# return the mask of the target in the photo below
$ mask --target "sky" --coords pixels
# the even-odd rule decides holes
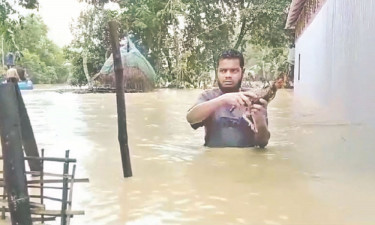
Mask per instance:
[[[39,9],[38,13],[43,17],[44,23],[49,27],[48,37],[59,46],[62,47],[70,43],[73,37],[70,31],[70,26],[71,22],[79,17],[81,11],[89,6],[85,3],[81,3],[76,0],[39,0]],[[104,7],[105,9],[118,10],[119,6],[114,3],[107,3]]]
[[[49,27],[48,37],[59,46],[62,47],[65,45],[69,44],[73,37],[70,31],[70,24],[72,20],[78,18],[82,9],[86,7],[84,3],[79,3],[78,0],[39,0],[39,13],[43,19],[45,24]]]

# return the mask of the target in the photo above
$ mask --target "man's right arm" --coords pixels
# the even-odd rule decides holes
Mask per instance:
[[[199,123],[203,121],[207,118],[219,107],[223,104],[223,101],[220,99],[222,98],[214,98],[214,99],[204,102],[200,103],[196,105],[188,111],[187,116],[186,115],[187,120],[190,124],[194,124]]]
[[[233,93],[227,93],[220,96],[211,100],[195,105],[188,113],[187,115],[187,119],[190,124],[194,124],[199,123],[203,121],[207,118],[219,107],[225,105],[230,105],[233,107],[250,106],[251,104],[249,97],[256,97],[256,95],[250,92],[235,92]]]

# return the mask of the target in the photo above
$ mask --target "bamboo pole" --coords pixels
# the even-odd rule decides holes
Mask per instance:
[[[4,55],[4,35],[2,35],[2,67],[3,69],[5,65],[4,60],[5,56]]]
[[[40,173],[40,193],[41,197],[40,200],[40,204],[44,205],[44,187],[45,189],[43,181],[44,179],[44,161],[42,158],[40,161],[41,169],[39,173]],[[41,222],[44,223],[45,221],[44,215],[41,215]],[[44,149],[41,149],[41,157],[44,158]],[[28,187],[30,187],[29,185]]]
[[[130,157],[129,153],[128,140],[126,118],[126,114],[124,90],[124,83],[123,68],[122,64],[120,51],[119,47],[118,28],[118,23],[114,21],[109,22],[110,39],[112,48],[113,55],[114,69],[116,81],[116,95],[117,103],[118,125],[118,140],[119,140],[121,156],[123,169],[123,173],[124,177],[131,177],[132,173]]]
[[[69,159],[64,158],[52,157],[39,157],[29,156],[25,156],[24,159],[27,160],[34,160],[39,161],[41,160],[53,162],[64,162],[75,163],[76,161],[76,159],[68,158]],[[40,173],[36,171],[32,171],[29,173],[34,174],[40,174]],[[0,160],[4,159],[2,158],[4,157],[0,156]],[[46,172],[45,174],[47,174]]]
[[[67,219],[66,212],[67,208],[68,188],[68,177],[65,176],[68,175],[69,175],[69,163],[67,162],[64,163],[63,176],[64,174],[63,183],[62,198],[62,202],[61,213],[62,211],[61,220],[61,225],[66,225],[67,223]],[[65,154],[65,158],[68,159],[69,157],[69,150],[66,150]]]
[[[44,179],[42,182],[45,184],[58,183],[63,183],[63,179]],[[76,183],[80,183],[89,182],[89,179],[87,178],[75,178],[74,181]],[[30,184],[39,184],[41,182],[38,178],[38,180],[28,180],[27,183]],[[4,186],[4,182],[0,180],[0,187]],[[72,179],[67,180],[70,182],[71,180]]]
[[[25,170],[24,158],[23,154],[21,132],[20,130],[21,124],[19,116],[19,106],[18,108],[15,86],[13,83],[8,83],[0,86],[0,129],[2,149],[3,156],[4,178],[6,186],[9,208],[11,217],[12,225],[20,224],[25,225],[32,225],[29,200]]]
[[[6,216],[5,215],[6,210],[5,212],[5,206],[3,206],[1,212],[1,219],[4,220],[5,220]],[[5,186],[3,187],[2,200],[4,200],[5,202],[6,198],[6,190]]]
[[[67,189],[69,189],[68,204],[67,211],[71,211],[72,207],[73,193],[74,178],[75,176],[76,165],[73,165],[72,176],[71,174],[72,178],[72,179],[70,183],[70,187]],[[67,219],[66,224],[69,225],[70,225],[70,222],[71,216],[67,216]]]
[[[33,208],[35,209],[31,209],[31,213],[35,215],[44,215],[48,216],[61,217],[62,214],[61,210],[48,210],[37,208]],[[85,215],[85,212],[82,210],[67,210],[65,213],[65,214],[70,216],[79,215]],[[38,221],[40,221],[40,218],[33,218],[33,220]],[[9,210],[10,209],[6,208],[6,212],[9,212]],[[18,225],[22,225],[24,224],[20,224]],[[46,217],[45,220],[47,221]]]

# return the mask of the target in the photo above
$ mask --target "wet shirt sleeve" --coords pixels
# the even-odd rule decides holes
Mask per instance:
[[[210,100],[210,99],[207,92],[203,92],[203,94],[202,92],[198,98],[197,102],[187,111],[189,111],[195,106],[199,104]],[[200,127],[204,126],[205,122],[205,120],[203,121],[198,123],[192,124],[190,124],[192,128],[196,130],[197,129]]]

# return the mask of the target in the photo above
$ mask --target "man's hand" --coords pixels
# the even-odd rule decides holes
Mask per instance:
[[[250,92],[235,92],[231,93],[228,93],[224,94],[219,97],[218,98],[223,105],[232,106],[232,109],[236,108],[245,107],[249,107],[252,105],[251,100],[252,98],[256,98],[257,97],[254,93]]]
[[[268,103],[265,99],[261,99],[258,101],[262,104],[253,104],[250,108],[250,110],[247,110],[245,114],[248,118],[251,117],[253,118],[253,124],[251,124],[253,129],[255,133],[255,140],[257,144],[258,145],[262,148],[266,146],[270,137],[270,134],[268,130],[267,119],[267,107]]]
[[[266,122],[267,116],[267,108],[268,102],[263,99],[259,99],[259,102],[262,104],[254,104],[250,107],[248,107],[244,114],[245,118],[244,116],[245,119],[248,118],[247,120],[252,127],[252,128],[256,133],[258,131],[258,127],[267,127],[267,120]],[[254,122],[251,122],[250,117],[252,117],[252,121]]]
[[[261,104],[253,104],[250,110],[250,114],[252,115],[254,122],[256,122],[258,126],[265,125],[266,125],[267,111],[267,107],[268,103],[266,100],[262,99],[259,100]]]

